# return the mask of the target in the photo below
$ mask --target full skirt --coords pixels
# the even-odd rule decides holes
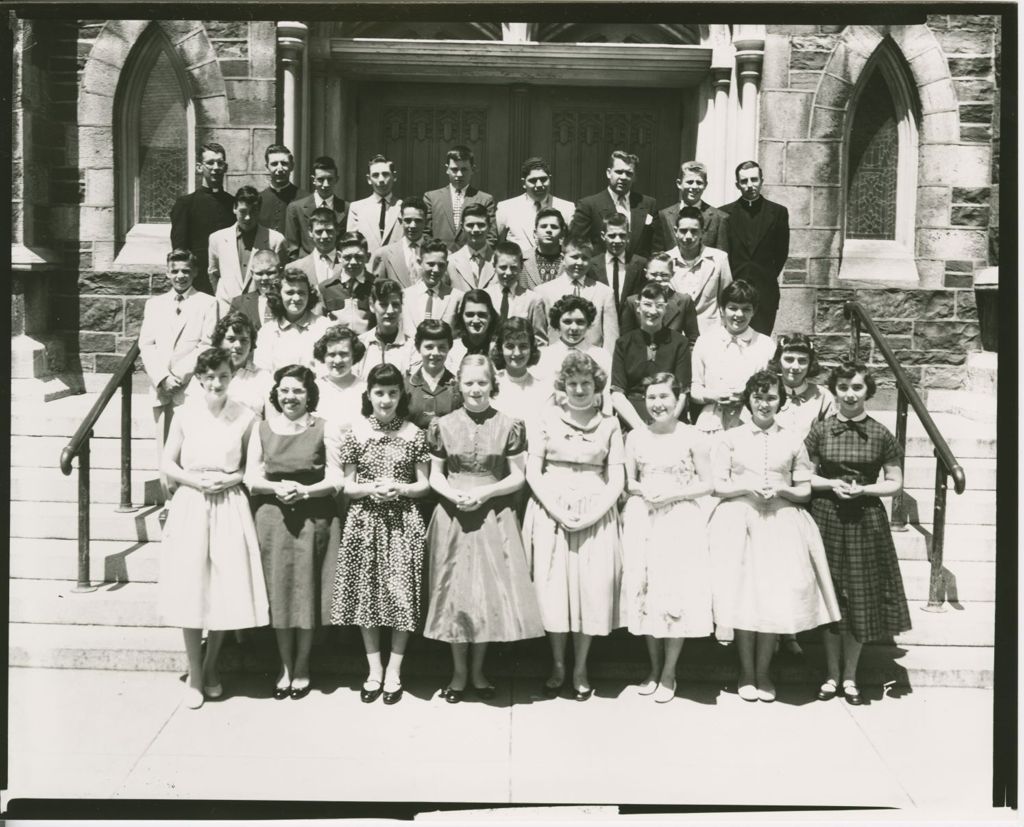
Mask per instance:
[[[161,613],[166,625],[219,631],[264,626],[269,622],[267,595],[256,530],[247,498],[240,485],[211,495],[189,486],[177,487],[171,501],[161,543],[159,600]]]
[[[810,515],[800,506],[777,497],[766,503],[747,497],[719,501],[709,524],[710,546],[712,550],[713,608],[715,623],[728,628],[767,633],[795,633],[839,620],[840,613],[821,537]]]

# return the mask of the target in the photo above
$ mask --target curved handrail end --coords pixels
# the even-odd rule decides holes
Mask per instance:
[[[69,443],[69,445],[62,450],[60,458],[60,467],[62,472],[65,476],[69,476],[73,472],[72,462],[75,455]]]
[[[950,474],[954,483],[954,490],[958,495],[963,494],[966,489],[966,479],[964,469],[958,464],[954,464],[950,470]]]

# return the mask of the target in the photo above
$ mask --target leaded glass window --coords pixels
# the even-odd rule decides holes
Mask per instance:
[[[875,71],[860,96],[850,135],[849,148],[847,219],[846,237],[852,239],[870,239],[891,240],[896,238],[896,227],[899,144],[897,117],[890,90],[881,72]]]
[[[188,142],[186,106],[177,76],[166,52],[161,51],[150,72],[143,91],[138,112],[138,211],[137,222],[142,223],[166,223],[174,201],[187,191]]]

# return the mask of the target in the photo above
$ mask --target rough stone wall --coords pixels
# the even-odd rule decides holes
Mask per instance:
[[[74,147],[63,155],[68,160],[52,170],[56,178],[50,188],[51,210],[59,211],[58,237],[76,239],[73,250],[66,250],[67,273],[58,278],[51,304],[54,331],[64,332],[71,345],[66,354],[77,363],[58,367],[104,372],[111,371],[138,335],[145,297],[170,288],[162,270],[117,267],[116,258],[120,240],[115,237],[115,175],[113,154],[114,96],[123,69],[130,64],[130,50],[147,25],[139,21],[81,21],[63,26],[64,50],[54,57],[63,75],[50,84],[66,91],[60,99],[62,127],[59,133]],[[265,186],[264,149],[276,140],[276,35],[273,21],[200,22],[196,21],[161,21],[161,25],[188,76],[196,120],[196,144],[215,140],[226,147],[230,169],[224,185],[230,192],[243,185]]]
[[[862,302],[887,336],[910,376],[922,387],[956,388],[962,385],[967,352],[981,348],[973,288],[973,271],[998,261],[998,140],[999,18],[982,15],[934,15],[922,27],[768,26],[761,107],[760,154],[766,180],[765,195],[788,205],[792,230],[790,258],[783,274],[784,296],[790,295],[788,316],[821,337],[826,361],[847,350],[849,325],[842,316],[842,302],[853,297]],[[882,289],[838,280],[842,243],[843,138],[851,93],[868,59],[884,35],[892,37],[909,66],[921,106],[916,222],[916,259],[921,281],[918,289]],[[880,363],[865,337],[865,357]]]

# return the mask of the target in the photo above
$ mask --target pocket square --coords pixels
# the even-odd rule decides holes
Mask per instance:
[[[654,219],[652,215],[649,212],[645,217],[645,226],[648,226],[652,224]]]

